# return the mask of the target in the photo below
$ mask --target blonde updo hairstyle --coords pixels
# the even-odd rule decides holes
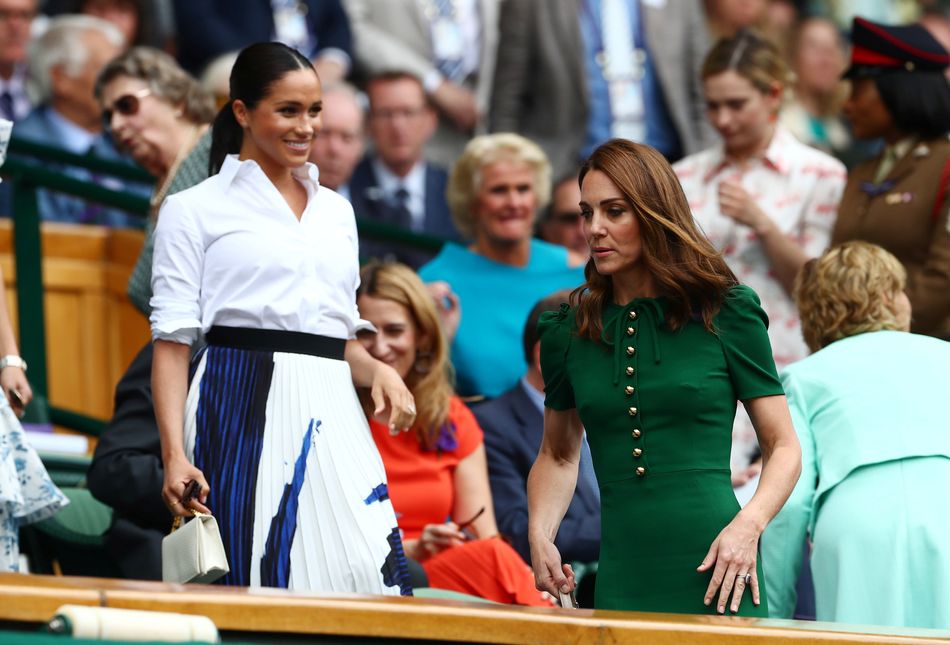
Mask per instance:
[[[530,167],[534,174],[534,190],[539,211],[546,207],[551,198],[551,166],[546,154],[537,144],[522,136],[512,133],[497,133],[475,137],[469,142],[452,170],[447,187],[447,199],[456,228],[465,238],[474,239],[477,225],[474,209],[476,199],[481,187],[483,168],[501,162],[523,163]]]
[[[413,395],[417,411],[415,430],[420,444],[427,450],[433,449],[439,437],[441,427],[447,422],[450,399],[453,394],[451,369],[448,359],[448,348],[434,301],[418,275],[408,266],[397,263],[383,263],[373,261],[364,266],[360,272],[361,283],[357,293],[357,300],[361,295],[396,302],[407,310],[416,328],[417,345],[415,361],[412,369],[405,379],[405,383]]]
[[[821,256],[807,262],[797,277],[793,293],[799,311],[804,339],[810,350],[816,351],[838,340],[863,333],[884,330],[905,331],[901,313],[895,308],[895,300],[906,286],[906,271],[900,262],[890,253],[876,245],[860,241],[851,241],[832,247]]]
[[[701,71],[701,78],[704,80],[728,71],[733,71],[750,82],[756,89],[765,94],[771,93],[775,83],[779,84],[783,90],[790,81],[790,73],[779,47],[753,29],[742,29],[734,36],[721,39],[714,45],[705,58]]]

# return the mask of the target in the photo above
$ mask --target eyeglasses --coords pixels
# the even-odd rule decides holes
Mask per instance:
[[[102,116],[103,122],[106,129],[110,129],[113,115],[116,112],[124,116],[134,116],[139,111],[142,99],[152,94],[151,88],[144,88],[135,92],[123,95],[115,99],[110,106],[103,109]]]
[[[370,112],[370,118],[385,121],[392,121],[398,118],[402,118],[408,121],[411,121],[422,116],[426,110],[423,106],[418,108],[408,108],[378,109]]]
[[[32,10],[8,10],[4,9],[0,11],[0,21],[4,22],[16,19],[29,22],[36,18],[37,12]]]

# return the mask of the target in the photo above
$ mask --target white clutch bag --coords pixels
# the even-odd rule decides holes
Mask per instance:
[[[178,583],[199,583],[208,584],[227,574],[230,570],[217,522],[213,516],[194,511],[195,518],[182,524],[180,516],[176,518],[171,533],[162,539],[162,563],[163,581]]]

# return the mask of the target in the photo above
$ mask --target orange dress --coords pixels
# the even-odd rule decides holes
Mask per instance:
[[[413,431],[391,436],[386,425],[370,420],[370,426],[385,467],[389,493],[404,539],[419,539],[426,525],[467,518],[451,518],[455,502],[454,473],[459,463],[483,444],[483,434],[474,416],[459,398],[453,397],[450,402],[448,421],[434,450],[424,451]],[[432,587],[456,591],[503,603],[551,607],[550,603],[535,588],[532,572],[513,548],[498,537],[472,541],[446,550],[421,562]]]

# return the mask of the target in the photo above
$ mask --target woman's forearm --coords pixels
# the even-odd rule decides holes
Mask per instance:
[[[792,293],[795,278],[808,259],[808,257],[797,242],[784,233],[769,217],[763,217],[761,225],[756,227],[756,232],[768,259],[773,273],[787,293]]]
[[[527,486],[529,517],[528,527],[529,541],[532,535],[539,535],[553,542],[556,536],[559,525],[567,510],[575,490],[578,470],[578,461],[559,460],[542,448],[529,474]]]
[[[172,460],[184,457],[183,441],[184,411],[188,386],[188,368],[190,357],[190,347],[184,344],[160,340],[154,342],[151,383],[156,419],[160,435],[163,462],[167,463]]]
[[[382,364],[372,357],[363,345],[358,340],[352,339],[346,342],[344,357],[350,368],[352,377],[356,386],[361,387],[371,387],[377,368]]]

